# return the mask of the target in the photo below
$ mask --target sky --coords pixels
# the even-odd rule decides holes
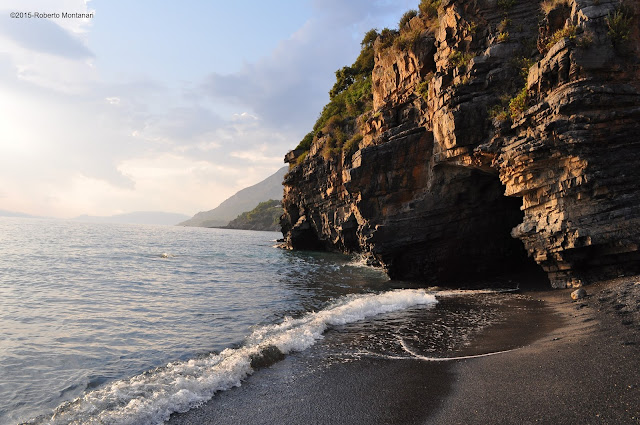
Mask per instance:
[[[336,69],[352,63],[358,55],[363,34],[371,28],[395,27],[404,11],[417,7],[418,0],[281,0],[277,1],[109,0],[0,0],[0,209],[48,217],[71,218],[82,214],[109,215],[137,211],[165,211],[190,215],[213,208],[239,190],[263,180],[284,165],[283,158],[312,127],[328,97]],[[93,18],[62,18],[63,13],[93,13]],[[35,13],[60,15],[35,18]],[[11,13],[23,13],[22,18],[11,18]]]

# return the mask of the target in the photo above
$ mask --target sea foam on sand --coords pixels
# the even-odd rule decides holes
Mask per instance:
[[[423,290],[410,290],[406,289],[374,294],[347,296],[340,298],[321,311],[308,313],[299,318],[286,317],[280,324],[263,326],[252,333],[241,348],[226,349],[220,353],[190,360],[172,363],[126,380],[119,380],[59,407],[52,417],[41,417],[29,423],[70,424],[160,424],[167,420],[172,413],[186,411],[207,401],[217,392],[241,385],[241,381],[253,372],[252,361],[271,351],[278,351],[280,355],[307,349],[320,339],[328,327],[356,322],[376,315],[397,311],[417,306],[430,306],[437,303],[435,296]]]

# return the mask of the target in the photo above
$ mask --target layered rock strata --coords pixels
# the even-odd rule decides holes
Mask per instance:
[[[422,31],[410,47],[385,47],[377,41],[373,85],[373,111],[364,118],[360,148],[352,155],[323,155],[323,137],[315,141],[306,157],[285,175],[284,215],[281,222],[287,246],[296,249],[322,249],[367,253],[384,267],[392,278],[452,282],[542,268],[554,287],[579,286],[594,279],[640,270],[640,77],[638,7],[632,2],[622,9],[619,1],[575,0],[546,2],[547,11],[542,13],[540,1],[443,1],[439,11],[437,30],[432,31],[419,16],[409,23],[411,31]],[[610,27],[615,13],[621,13],[631,27],[626,38],[620,38]],[[291,151],[284,160],[295,165],[300,152]]]

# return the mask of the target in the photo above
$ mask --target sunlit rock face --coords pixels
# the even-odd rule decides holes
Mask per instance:
[[[373,111],[362,118],[362,139],[355,154],[323,155],[323,138],[318,138],[303,161],[292,167],[285,179],[283,230],[287,247],[295,249],[322,249],[366,253],[394,278],[449,283],[543,269],[553,287],[579,286],[592,280],[640,270],[640,77],[638,7],[634,2],[620,10],[618,1],[574,0],[548,3],[544,12],[539,1],[443,1],[440,9],[437,26],[415,17],[406,30],[419,34],[409,46],[376,44],[373,77]],[[626,38],[618,39],[612,31],[612,17],[621,10],[632,26]],[[285,160],[295,165],[298,152],[290,152]]]

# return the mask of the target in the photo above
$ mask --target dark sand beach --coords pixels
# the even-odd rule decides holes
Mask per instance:
[[[540,300],[536,309],[514,309],[503,324],[488,328],[464,354],[468,355],[514,349],[507,352],[490,356],[437,362],[414,359],[395,359],[364,357],[349,362],[319,363],[321,344],[301,353],[295,353],[267,368],[259,370],[239,387],[219,394],[200,408],[171,416],[170,424],[484,424],[492,423],[605,424],[640,424],[640,276],[603,282],[586,287],[589,296],[576,302],[570,299],[571,290],[537,291],[514,296]]]

